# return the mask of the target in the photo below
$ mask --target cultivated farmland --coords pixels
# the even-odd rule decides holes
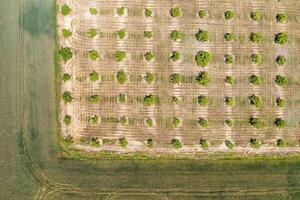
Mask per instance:
[[[101,0],[93,1],[76,0],[72,1],[59,0],[58,6],[58,31],[60,38],[60,48],[59,53],[62,57],[61,116],[61,129],[66,141],[81,149],[94,150],[172,152],[192,152],[205,151],[212,152],[227,151],[246,152],[253,151],[262,153],[277,152],[299,152],[300,132],[300,106],[299,25],[299,4],[294,1],[240,1],[228,0],[220,2],[216,0],[206,1],[193,0],[189,1],[156,1],[152,0],[134,1]]]

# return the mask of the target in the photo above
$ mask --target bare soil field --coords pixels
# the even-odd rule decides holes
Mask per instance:
[[[240,153],[299,153],[300,131],[300,28],[300,2],[291,0],[265,1],[212,0],[208,1],[193,0],[189,1],[178,0],[174,1],[136,0],[58,0],[58,20],[59,46],[70,49],[71,57],[61,62],[61,74],[66,76],[62,82],[61,88],[62,96],[60,117],[62,134],[75,148],[92,151],[143,152],[175,153],[214,152],[234,151]],[[197,63],[197,52],[207,52],[209,58],[205,64]],[[281,44],[276,38],[277,33],[287,33],[288,39]],[[254,40],[252,34],[261,35],[261,39]],[[198,76],[202,73],[208,74],[208,79]],[[227,77],[232,77],[232,82],[225,81]],[[257,98],[251,102],[251,96]]]

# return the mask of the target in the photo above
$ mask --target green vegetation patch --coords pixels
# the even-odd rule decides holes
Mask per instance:
[[[276,16],[276,21],[280,23],[283,23],[287,21],[288,17],[286,14],[278,13]]]
[[[98,51],[94,49],[92,50],[90,50],[88,54],[90,59],[94,61],[96,61],[100,56]]]
[[[225,41],[230,42],[234,40],[234,38],[235,38],[233,33],[225,33],[224,36]]]
[[[125,15],[125,11],[126,11],[124,7],[121,7],[117,8],[116,12],[119,17],[120,15],[120,17]]]
[[[225,83],[231,85],[237,84],[236,83],[236,79],[232,76],[226,76],[224,80]]]
[[[68,5],[64,4],[61,8],[61,14],[64,16],[66,16],[70,14],[71,13],[71,9]]]
[[[203,150],[207,150],[208,149],[210,144],[208,140],[206,139],[201,138],[199,143],[200,145]]]
[[[208,15],[206,10],[200,10],[198,13],[199,18],[203,19]]]
[[[119,84],[123,85],[123,84],[127,82],[128,78],[127,75],[124,70],[119,70],[117,73],[116,77]]]
[[[251,138],[250,141],[250,146],[255,149],[259,149],[261,146],[262,145],[260,141],[256,138]]]
[[[280,118],[276,118],[274,122],[275,126],[279,128],[285,128],[287,124],[288,123],[284,120]]]
[[[286,64],[287,60],[285,56],[279,55],[276,57],[276,62],[278,65],[282,65],[281,66]]]
[[[66,29],[62,29],[62,33],[64,38],[70,38],[68,37],[72,36],[72,32],[70,30]]]
[[[285,76],[280,75],[276,75],[275,79],[275,83],[279,86],[283,87],[287,87],[291,82],[289,78]]]
[[[62,47],[59,51],[58,49],[58,54],[61,56],[65,63],[69,60],[72,59],[73,54],[70,48],[68,47],[64,47],[64,48]]]
[[[234,11],[231,11],[229,10],[225,12],[224,15],[225,19],[228,20],[233,19],[236,15]]]
[[[121,62],[125,60],[127,56],[125,51],[116,51],[115,55],[115,59],[117,62]]]
[[[212,60],[212,56],[209,52],[205,51],[198,51],[198,52],[195,56],[195,60],[198,66],[204,67],[208,65],[211,61]]]
[[[72,122],[72,117],[69,115],[65,115],[63,121],[66,126],[69,126]]]
[[[252,115],[249,119],[249,124],[253,127],[257,129],[260,129],[264,127],[264,123],[261,119],[253,117]]]
[[[62,96],[65,103],[71,103],[73,99],[71,95],[71,92],[67,91],[65,91]]]
[[[98,73],[95,71],[93,71],[93,72],[89,74],[90,81],[95,82],[99,80],[100,78],[99,73]]]
[[[176,149],[178,149],[182,148],[182,144],[180,140],[176,138],[175,138],[171,140],[171,146]]]
[[[262,84],[263,82],[263,78],[261,76],[255,75],[251,75],[249,78],[249,82],[252,84],[257,86]]]
[[[153,15],[153,13],[151,9],[147,8],[146,8],[144,13],[146,17],[152,17]]]
[[[149,72],[148,71],[144,77],[144,79],[148,84],[152,84],[155,80],[155,75],[153,73]]]
[[[207,86],[209,82],[209,79],[208,72],[202,71],[201,73],[200,71],[195,80],[197,84],[203,86]]]
[[[262,43],[264,39],[263,34],[259,32],[252,32],[249,37],[250,38],[250,42],[251,41],[254,43]]]
[[[146,106],[150,106],[155,105],[158,101],[158,97],[152,94],[148,94],[150,95],[146,95],[144,98],[144,105]]]
[[[144,37],[148,39],[152,39],[153,37],[153,32],[151,31],[144,31]]]
[[[149,62],[154,59],[154,53],[151,51],[149,51],[145,53],[144,56],[145,60]]]
[[[255,107],[260,109],[263,108],[264,104],[262,98],[258,96],[254,95],[252,95],[248,97],[249,100],[251,105]]]
[[[226,97],[225,98],[225,102],[227,106],[232,107],[236,105],[236,102],[234,97],[230,97],[228,96]]]
[[[97,15],[98,13],[98,12],[97,8],[89,8],[89,11],[91,15]]]
[[[199,97],[198,95],[197,101],[200,106],[205,107],[207,106],[209,102],[209,98],[207,96],[201,95]]]
[[[288,34],[285,32],[281,32],[276,34],[275,35],[274,40],[276,44],[283,45],[287,43],[288,41]]]
[[[224,57],[224,62],[227,64],[233,64],[234,62],[234,57],[232,55],[228,54],[227,53]]]
[[[174,41],[178,41],[182,39],[183,35],[183,33],[177,30],[173,30],[170,35],[170,38]]]
[[[122,30],[118,30],[116,33],[119,39],[124,39],[127,35],[127,33],[125,29],[120,29]]]
[[[182,76],[178,73],[172,73],[169,78],[171,83],[174,84],[180,84],[182,81]]]
[[[263,17],[263,16],[262,12],[258,11],[251,11],[250,14],[250,18],[254,21],[258,21],[256,22],[262,21]]]
[[[170,57],[173,62],[177,62],[181,57],[180,53],[177,51],[173,51]]]
[[[198,41],[203,42],[207,42],[209,39],[209,35],[208,31],[206,31],[199,29],[199,30],[195,35],[195,36],[197,40]]]
[[[199,117],[197,121],[197,123],[200,127],[207,128],[208,126],[208,120],[201,117]]]
[[[181,118],[177,117],[173,117],[172,120],[172,125],[176,128],[181,126],[182,125],[182,121]]]
[[[182,14],[181,9],[178,7],[173,7],[175,8],[171,8],[170,11],[170,16],[173,17],[180,17]]]
[[[89,38],[93,38],[97,36],[98,34],[98,33],[97,29],[93,28],[89,29],[89,31],[87,33]]]
[[[260,54],[252,54],[250,57],[250,59],[251,63],[257,65],[261,65],[263,62],[263,56]]]
[[[62,80],[65,82],[69,81],[71,79],[71,75],[67,73],[64,73],[62,77]]]
[[[88,97],[88,101],[91,103],[95,104],[100,102],[101,99],[99,95],[92,95]]]

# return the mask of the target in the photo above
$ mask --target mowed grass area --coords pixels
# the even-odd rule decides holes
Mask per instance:
[[[172,151],[177,148],[179,152],[194,151],[215,151],[261,149],[280,152],[279,147],[298,147],[300,139],[299,98],[299,34],[298,3],[293,1],[248,1],[244,2],[232,1],[221,2],[217,1],[202,2],[194,1],[185,2],[177,1],[150,2],[146,1],[127,1],[123,2],[99,0],[70,4],[64,1],[59,2],[59,16],[58,31],[60,38],[60,54],[64,59],[62,63],[62,80],[61,121],[62,133],[68,143],[80,144],[82,148],[93,150],[138,151]]]

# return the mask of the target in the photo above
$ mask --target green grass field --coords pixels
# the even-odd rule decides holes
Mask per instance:
[[[56,44],[55,31],[55,2],[51,0],[47,1],[33,0],[6,0],[0,5],[1,17],[0,25],[2,29],[0,33],[1,42],[0,91],[0,125],[1,129],[0,190],[0,199],[20,200],[45,199],[127,199],[168,199],[172,200],[197,199],[298,199],[300,192],[300,160],[287,160],[259,161],[249,160],[217,160],[120,160],[110,159],[82,161],[61,158],[58,150],[56,108],[55,75],[55,48]]]

